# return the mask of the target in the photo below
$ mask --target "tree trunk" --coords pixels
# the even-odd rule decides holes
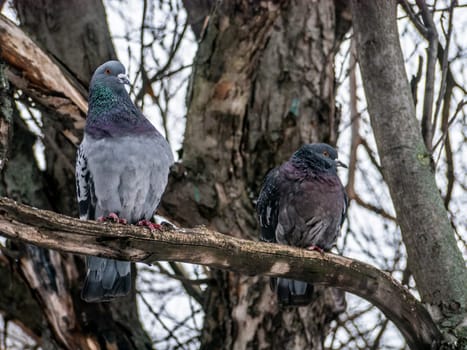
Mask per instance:
[[[438,320],[441,328],[452,336],[450,340],[458,338],[459,349],[467,345],[467,328],[465,322],[467,315],[467,272],[462,255],[457,246],[454,234],[435,180],[431,156],[425,147],[410,91],[399,41],[396,18],[396,1],[361,1],[353,0],[352,5],[353,19],[357,41],[358,54],[369,111],[382,166],[383,176],[388,184],[408,255],[408,263],[413,274],[423,302],[426,303],[433,317]]]
[[[202,36],[195,62],[188,98],[188,110],[182,163],[174,170],[163,203],[164,212],[185,226],[203,224],[238,237],[256,239],[258,234],[253,201],[256,197],[262,180],[268,169],[287,159],[302,143],[322,141],[336,143],[338,116],[335,109],[333,60],[336,43],[334,7],[333,2],[312,2],[304,0],[289,3],[268,1],[248,3],[237,1],[217,5]],[[244,276],[228,272],[212,271],[217,284],[209,290],[204,308],[206,315],[201,342],[204,349],[261,349],[265,348],[310,349],[321,349],[329,323],[343,308],[342,295],[338,295],[338,304],[332,290],[316,287],[316,296],[312,306],[280,310],[265,278]]]

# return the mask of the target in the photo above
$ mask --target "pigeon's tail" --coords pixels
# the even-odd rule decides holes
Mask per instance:
[[[272,278],[271,281],[271,288],[276,292],[278,299],[279,304],[283,306],[302,306],[307,305],[312,301],[313,286],[305,282],[283,278]]]
[[[124,296],[129,293],[131,286],[131,263],[126,261],[120,261],[90,256],[86,258],[87,274],[81,294],[82,299],[88,302],[95,302],[108,301],[114,298]]]

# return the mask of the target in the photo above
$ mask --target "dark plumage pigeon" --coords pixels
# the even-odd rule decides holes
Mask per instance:
[[[76,181],[80,218],[91,220],[104,220],[108,219],[122,223],[137,224],[153,227],[149,220],[155,212],[168,181],[169,168],[173,161],[173,156],[169,145],[165,139],[132,102],[124,86],[129,83],[124,67],[119,61],[108,61],[96,69],[90,83],[89,106],[83,140],[77,153],[76,172]],[[105,301],[128,293],[131,286],[130,262],[112,260],[96,257],[87,257],[86,261],[88,270],[81,297],[88,302]]]
[[[260,238],[264,241],[317,250],[321,252],[329,250],[334,243],[338,235],[345,216],[347,205],[347,197],[344,189],[337,174],[337,166],[344,166],[337,158],[337,151],[327,144],[320,143],[305,145],[295,152],[290,159],[279,167],[272,169],[265,178],[257,203],[257,212],[261,229]],[[284,278],[271,279],[271,286],[277,293],[279,302],[283,305],[307,305],[311,300],[312,286],[302,281],[297,281]]]

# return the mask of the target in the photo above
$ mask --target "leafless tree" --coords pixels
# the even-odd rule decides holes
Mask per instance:
[[[465,333],[467,275],[461,250],[466,248],[461,197],[465,194],[465,145],[465,83],[453,73],[466,51],[456,32],[454,16],[464,8],[453,3],[400,2],[397,20],[396,2],[348,1],[211,1],[144,0],[137,5],[118,1],[49,1],[18,0],[1,6],[16,14],[18,25],[0,17],[0,141],[1,195],[18,201],[0,198],[0,233],[9,239],[0,248],[0,305],[3,348],[137,349],[162,348],[246,349],[401,348],[461,348],[467,344]],[[178,226],[149,237],[143,230],[77,221],[74,187],[74,157],[84,124],[87,84],[94,68],[107,59],[118,57],[127,63],[134,82],[131,93],[136,103],[160,126],[180,155],[173,172],[159,212]],[[258,242],[254,202],[266,171],[286,159],[305,142],[326,142],[340,146],[340,152],[349,156],[347,192],[352,201],[347,224],[336,248],[341,254],[370,262],[375,267],[331,254],[322,255]],[[75,254],[94,254],[152,264],[138,266],[137,289],[120,301],[91,305],[80,300],[79,292],[84,273],[82,256]],[[265,278],[279,274],[319,283],[311,306],[281,310]],[[396,20],[406,35],[416,38],[413,52],[402,52]],[[349,295],[347,310],[340,295],[330,285],[367,299],[366,303]],[[181,89],[186,92],[186,119],[181,116]],[[186,62],[187,49],[198,46],[193,62]],[[118,50],[112,45],[112,25],[123,27],[113,38]],[[405,70],[414,74],[409,83]],[[108,26],[108,15],[116,17]],[[417,47],[427,45],[426,53]]]

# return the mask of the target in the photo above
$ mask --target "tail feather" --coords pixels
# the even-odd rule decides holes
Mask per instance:
[[[108,301],[114,298],[124,296],[128,294],[131,288],[131,263],[126,261],[120,261],[95,257],[87,257],[86,262],[88,270],[81,294],[82,299],[88,302],[95,302]]]
[[[312,285],[302,281],[293,280],[284,278],[272,278],[271,281],[271,288],[276,292],[278,299],[279,303],[284,306],[302,306],[306,305],[310,303],[312,299],[313,289]]]

